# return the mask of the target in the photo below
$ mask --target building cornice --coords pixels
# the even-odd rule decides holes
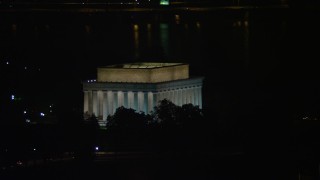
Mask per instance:
[[[86,91],[96,90],[96,91],[100,90],[123,91],[135,91],[154,92],[165,91],[195,87],[202,87],[203,79],[205,78],[201,77],[196,77],[192,78],[165,82],[155,83],[132,83],[110,82],[83,82],[83,90]]]

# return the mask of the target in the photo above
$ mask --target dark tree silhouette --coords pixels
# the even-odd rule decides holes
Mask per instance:
[[[178,107],[177,110],[176,115],[177,119],[177,123],[182,126],[187,127],[201,125],[203,124],[203,119],[204,121],[202,110],[198,107],[200,106],[195,106],[192,104],[184,104],[186,105],[182,105],[182,107]]]
[[[178,106],[166,99],[163,99],[155,108],[151,115],[137,112],[133,109],[129,109],[122,107],[118,108],[114,114],[115,115],[109,115],[107,119],[107,132],[108,143],[112,145],[116,148],[126,148],[136,146],[168,151],[176,150],[193,149],[199,148],[199,142],[203,142],[204,136],[208,129],[202,113],[202,110],[197,106],[190,104],[183,105],[182,107]]]
[[[144,127],[146,124],[145,114],[143,113],[138,113],[133,109],[128,109],[122,106],[118,108],[113,116],[108,116],[107,123],[106,125],[108,129],[113,128],[132,128],[134,129]]]
[[[126,146],[127,149],[128,147],[129,146],[139,146],[144,142],[145,138],[145,131],[147,123],[147,119],[144,113],[139,113],[137,112],[133,109],[128,109],[123,107],[119,107],[113,116],[108,116],[107,121],[106,128],[107,126],[108,138],[109,136],[111,142],[119,148],[123,148],[119,146]]]
[[[194,149],[199,148],[199,142],[203,142],[204,136],[204,132],[207,132],[207,125],[205,121],[203,116],[202,111],[199,107],[191,104],[186,104],[182,106],[177,106],[169,100],[165,99],[160,101],[158,105],[154,109],[153,116],[155,124],[151,133],[155,140],[160,145],[162,149],[167,150],[180,150]]]
[[[160,101],[158,107],[157,105],[154,109],[153,115],[155,119],[155,121],[162,125],[164,127],[172,127],[177,125],[177,116],[178,106],[177,106],[173,103],[170,101],[166,99]]]
[[[93,128],[98,129],[99,127],[99,125],[97,117],[93,114],[92,114],[90,118],[88,120],[89,126],[90,124]]]

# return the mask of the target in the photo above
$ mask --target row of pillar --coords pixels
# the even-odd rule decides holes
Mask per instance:
[[[167,99],[171,101],[175,104],[179,106],[181,106],[185,104],[189,104],[190,103],[201,108],[202,108],[202,91],[201,87],[191,87],[193,88],[188,88],[172,90],[168,91],[162,91],[157,93],[158,98],[156,98],[160,100],[165,99]]]
[[[98,117],[106,120],[107,116],[114,114],[117,108],[123,106],[126,108],[131,108],[136,110],[145,112],[150,113],[157,104],[158,101],[165,99],[167,99],[171,101],[175,104],[180,106],[191,103],[198,106],[202,109],[202,96],[201,87],[193,87],[191,88],[179,89],[175,90],[155,92],[147,92],[119,91],[96,91],[92,90],[88,91],[84,91],[84,113],[93,114]]]

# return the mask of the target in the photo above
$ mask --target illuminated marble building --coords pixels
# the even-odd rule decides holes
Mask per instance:
[[[181,63],[136,63],[115,65],[97,68],[97,80],[90,80],[83,83],[84,99],[84,112],[87,117],[93,114],[98,117],[99,123],[102,125],[106,123],[107,116],[113,114],[117,108],[122,106],[147,113],[150,113],[160,100],[167,99],[180,106],[184,104],[192,103],[202,108],[202,86],[203,78],[199,77],[189,78],[189,65]]]

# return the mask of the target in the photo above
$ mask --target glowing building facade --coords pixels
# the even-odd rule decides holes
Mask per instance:
[[[99,67],[97,70],[97,80],[90,80],[83,83],[84,99],[84,113],[87,117],[93,114],[98,118],[100,125],[104,125],[106,122],[107,116],[113,114],[117,108],[122,106],[147,113],[150,113],[160,100],[167,99],[180,106],[184,104],[192,103],[202,108],[202,85],[203,79],[202,77],[192,78],[189,77],[189,65],[181,63],[133,63],[131,64],[122,64],[103,67]]]

